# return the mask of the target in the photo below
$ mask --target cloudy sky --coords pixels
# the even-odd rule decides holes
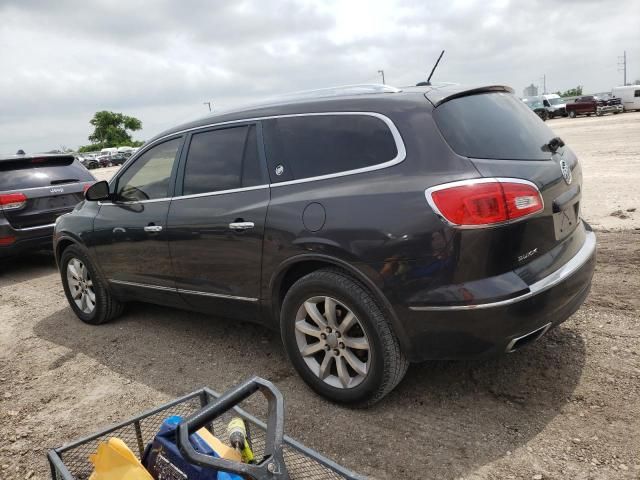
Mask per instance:
[[[627,49],[629,81],[640,79],[640,0],[531,0],[525,1],[491,0],[264,0],[260,1],[170,0],[0,0],[0,152],[10,153],[21,147],[29,152],[86,144],[91,130],[88,122],[95,111],[106,109],[137,116],[145,128],[133,136],[145,140],[164,128],[207,114],[203,101],[211,101],[215,109],[228,108],[281,93],[338,85],[381,82],[377,70],[384,69],[387,83],[396,86],[411,85],[424,79],[441,49],[447,50],[434,80],[461,83],[498,83],[512,85],[519,95],[528,83],[541,84],[546,73],[548,91],[563,90],[582,84],[588,92],[606,91],[623,82],[616,61]]]

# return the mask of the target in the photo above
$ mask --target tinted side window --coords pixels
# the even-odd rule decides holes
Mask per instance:
[[[219,191],[264,184],[257,148],[256,131],[255,126],[241,126],[216,130],[194,134],[191,139],[185,169],[183,189],[183,195],[187,195]]]
[[[133,201],[164,198],[168,196],[170,179],[173,167],[182,138],[176,138],[151,148],[141,155],[123,174],[118,180],[118,196],[120,201]]]
[[[398,154],[396,143],[387,124],[379,118],[362,115],[318,115],[312,116],[286,117],[265,121],[265,140],[269,163],[269,171],[272,181],[276,182],[294,179],[302,179],[369,167],[393,160]]]
[[[635,90],[634,93],[634,97],[640,97],[640,90]]]

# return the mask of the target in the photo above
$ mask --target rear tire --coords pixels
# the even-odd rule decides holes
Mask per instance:
[[[574,111],[570,111],[568,115],[571,118],[576,118],[576,112]]]
[[[323,269],[304,276],[293,285],[286,294],[281,311],[281,335],[288,357],[302,378],[314,391],[333,401],[364,407],[372,405],[389,393],[403,379],[408,367],[408,362],[400,349],[399,343],[387,320],[372,294],[347,274],[339,270]]]
[[[89,257],[83,249],[75,244],[66,248],[61,255],[60,266],[61,279],[66,297],[73,311],[83,322],[94,325],[105,323],[121,315],[123,308],[123,304],[114,298],[108,289],[104,280],[93,265]],[[84,293],[87,297],[86,301],[81,300]]]

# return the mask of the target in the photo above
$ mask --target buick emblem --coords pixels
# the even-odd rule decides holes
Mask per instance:
[[[275,172],[277,176],[281,176],[284,172],[284,168],[283,165],[280,164],[276,166],[275,171]]]
[[[562,175],[565,181],[568,185],[571,184],[572,180],[572,173],[570,168],[566,161],[563,158],[560,162],[560,167]]]

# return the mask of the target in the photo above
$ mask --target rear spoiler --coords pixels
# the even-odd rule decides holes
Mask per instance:
[[[65,161],[71,163],[75,159],[74,155],[66,154],[34,154],[32,155],[10,155],[4,156],[0,155],[0,167],[5,162],[10,162],[14,164],[19,163],[46,163],[51,160],[60,161]]]
[[[440,88],[435,88],[429,91],[424,94],[428,101],[432,103],[435,108],[442,104],[454,99],[472,95],[490,92],[504,92],[513,94],[514,90],[510,87],[502,85],[492,85],[490,86],[486,86],[471,88],[467,88],[463,89],[459,86],[448,86]]]

